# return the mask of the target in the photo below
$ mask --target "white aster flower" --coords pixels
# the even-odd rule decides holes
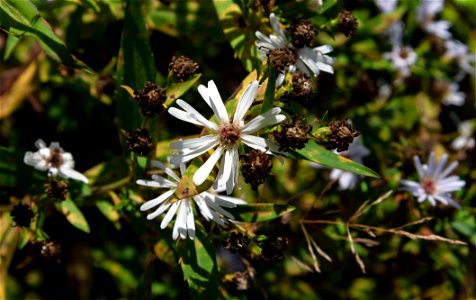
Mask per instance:
[[[476,60],[476,53],[469,53],[468,46],[457,40],[446,40],[445,45],[446,51],[444,55],[450,59],[455,59],[462,71],[463,71],[476,77],[476,67],[473,65]],[[461,74],[459,77],[462,78]]]
[[[47,171],[49,176],[60,176],[64,178],[69,178],[81,181],[87,184],[88,180],[84,175],[74,170],[74,160],[72,154],[63,150],[60,146],[58,142],[52,142],[48,148],[43,140],[40,139],[35,142],[35,146],[38,148],[38,152],[26,152],[24,156],[24,163],[33,167],[38,170]]]
[[[408,77],[411,73],[410,67],[416,63],[418,57],[411,47],[399,46],[394,46],[391,53],[384,53],[384,58],[392,61],[392,66],[400,72],[401,77]]]
[[[419,177],[420,181],[418,182],[407,180],[400,180],[403,187],[402,189],[410,192],[421,202],[428,200],[434,207],[438,201],[446,205],[451,205],[455,207],[461,207],[458,203],[452,199],[450,193],[461,189],[465,185],[465,181],[459,179],[459,176],[447,176],[458,166],[458,162],[454,162],[444,169],[448,159],[448,155],[444,154],[438,164],[435,160],[435,154],[431,152],[429,159],[428,165],[421,163],[420,158],[414,155],[414,161]]]
[[[447,88],[443,95],[443,101],[442,99],[443,104],[447,105],[451,105],[460,106],[464,105],[465,97],[465,93],[459,91],[459,85],[456,83],[451,83],[447,85]]]
[[[150,200],[141,205],[140,210],[145,211],[156,208],[153,212],[147,215],[147,220],[152,220],[167,211],[160,225],[161,229],[165,229],[175,215],[177,215],[173,229],[172,237],[175,241],[179,237],[184,240],[187,236],[193,240],[195,236],[195,225],[193,209],[193,203],[196,204],[201,215],[208,221],[213,221],[223,226],[229,220],[234,220],[234,216],[223,208],[232,208],[242,204],[247,204],[244,200],[238,198],[221,195],[208,191],[202,192],[194,196],[181,199],[177,199],[175,193],[177,189],[180,179],[174,171],[158,161],[152,161],[153,165],[165,171],[169,178],[167,178],[157,175],[152,175],[152,180],[146,180],[140,179],[135,182],[143,186],[158,188],[169,189],[156,198]],[[182,177],[186,169],[185,164],[180,164],[180,170]]]
[[[245,144],[249,147],[270,153],[270,151],[279,153],[279,147],[269,140],[252,134],[267,126],[278,124],[287,118],[280,113],[281,109],[277,107],[271,109],[261,115],[257,116],[246,124],[244,122],[245,114],[251,106],[257,95],[259,85],[257,80],[250,83],[239,99],[233,118],[229,117],[214,81],[208,81],[208,88],[203,85],[198,86],[199,93],[212,110],[218,121],[217,123],[208,120],[186,102],[178,99],[177,103],[183,110],[172,107],[167,111],[172,115],[180,120],[205,127],[213,133],[200,137],[171,143],[171,147],[179,150],[172,158],[172,163],[177,165],[191,160],[214,148],[215,150],[206,161],[196,172],[193,177],[193,181],[197,186],[203,183],[221,157],[220,165],[214,187],[226,187],[227,194],[231,193],[237,181],[238,172],[239,154],[238,150],[241,143]]]
[[[474,128],[475,130],[474,125],[472,121],[468,120],[458,124],[458,128],[459,136],[455,138],[451,144],[452,149],[456,150],[465,149],[471,149],[475,147]]]
[[[382,13],[387,14],[395,10],[395,8],[397,4],[397,0],[374,0],[374,1],[376,5]]]
[[[288,39],[277,18],[274,13],[271,13],[269,17],[271,26],[274,32],[275,33],[268,36],[257,30],[255,34],[258,40],[255,43],[261,59],[265,59],[270,50],[282,49],[286,48],[291,50],[296,55],[296,63],[286,68],[289,72],[293,73],[299,70],[309,76],[315,77],[322,71],[333,74],[334,72],[332,66],[335,62],[335,58],[325,55],[329,53],[334,49],[330,45],[326,45],[313,48],[310,48],[306,46],[299,48],[295,47]],[[284,79],[284,74],[278,74],[277,80],[278,86],[281,84]]]
[[[346,190],[353,189],[359,180],[360,176],[354,173],[338,169],[333,169],[329,177],[333,180],[338,180],[340,190]],[[339,155],[346,157],[359,164],[363,164],[363,157],[367,156],[370,152],[365,146],[360,143],[360,138],[357,136],[349,146],[348,151],[338,152]]]
[[[349,190],[354,188],[359,181],[360,175],[350,172],[339,169],[333,169],[330,174],[330,179],[338,181],[339,186],[339,190]],[[340,152],[334,151],[335,153],[350,159],[360,164],[363,164],[363,157],[364,157],[370,154],[370,152],[365,146],[360,143],[360,137],[356,137],[353,141],[349,146],[348,150]],[[323,166],[319,164],[311,162],[310,166],[317,168],[322,168]]]
[[[419,7],[417,9],[417,21],[422,27],[426,31],[431,34],[439,37],[445,40],[451,39],[452,35],[449,31],[451,24],[449,21],[442,20],[438,21],[433,20],[437,13],[441,12],[443,8],[444,4],[444,0],[422,0]]]

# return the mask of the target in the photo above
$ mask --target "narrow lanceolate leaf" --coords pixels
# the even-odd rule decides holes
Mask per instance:
[[[264,101],[261,108],[261,113],[263,113],[269,110],[273,107],[274,101],[276,82],[276,73],[273,67],[269,67],[269,74],[266,87]]]
[[[181,96],[187,92],[198,80],[201,76],[201,74],[195,74],[190,78],[186,81],[173,83],[169,86],[166,87],[166,91],[167,99],[165,103],[163,104],[167,107],[170,107],[174,102],[176,100]]]
[[[18,36],[30,35],[36,38],[46,53],[54,59],[61,62],[66,65],[74,67],[87,68],[86,65],[74,59],[70,52],[66,48],[62,40],[56,35],[51,27],[41,15],[36,6],[30,1],[14,1],[0,0],[0,28],[4,29],[10,34]]]
[[[123,84],[133,90],[137,90],[142,89],[146,81],[154,82],[156,71],[153,56],[149,42],[148,32],[145,25],[145,18],[141,9],[142,1],[137,1],[129,0],[126,4],[121,44],[121,48],[117,74],[119,78],[123,78]],[[117,109],[116,120],[119,127],[127,130],[131,130],[139,127],[141,118],[137,103],[132,99],[126,90],[120,90],[117,105]]]
[[[229,210],[234,216],[237,221],[248,222],[258,222],[267,221],[283,216],[283,215],[292,211],[295,209],[293,206],[282,204],[262,203],[264,204],[255,204],[241,205]]]
[[[218,299],[218,272],[215,249],[213,245],[204,234],[202,230],[197,230],[197,232],[194,240],[187,240],[180,252],[180,263],[185,279],[189,286],[190,294],[192,299]]]
[[[218,17],[220,19],[223,29],[226,38],[235,52],[235,56],[242,62],[247,70],[250,71],[257,65],[256,53],[254,32],[253,28],[257,28],[257,24],[243,24],[240,22],[252,22],[255,20],[250,17],[248,18],[244,17],[240,7],[232,0],[213,0]]]
[[[380,177],[376,172],[370,169],[347,158],[340,156],[335,153],[320,146],[313,141],[309,141],[303,149],[296,150],[289,152],[288,157],[296,159],[305,159],[319,164],[327,167],[332,168],[340,169],[362,175],[378,178]]]
[[[73,201],[69,198],[65,199],[67,200],[62,201],[56,205],[57,209],[62,213],[73,226],[89,234],[90,230],[90,229],[87,221],[82,213]]]

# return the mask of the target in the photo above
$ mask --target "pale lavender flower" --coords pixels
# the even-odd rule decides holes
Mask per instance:
[[[74,169],[74,160],[72,154],[63,150],[60,146],[58,142],[52,142],[48,148],[42,139],[38,139],[35,143],[35,145],[38,149],[38,151],[34,152],[27,151],[24,156],[24,163],[31,166],[40,171],[47,171],[49,176],[58,176],[65,178],[69,178],[81,181],[87,184],[88,180],[84,175]]]
[[[355,188],[360,176],[354,173],[338,169],[333,169],[330,175],[330,179],[334,180],[338,180],[340,190],[347,190]],[[360,138],[357,136],[349,146],[348,150],[342,152],[338,152],[339,155],[346,157],[359,164],[363,164],[363,157],[364,157],[370,154],[370,152],[365,146],[360,143]]]
[[[452,83],[448,84],[447,88],[443,96],[443,101],[442,99],[443,104],[447,105],[451,105],[460,106],[464,105],[465,97],[465,93],[459,91],[459,85],[456,83]]]
[[[206,161],[196,172],[193,177],[193,182],[197,185],[202,184],[210,174],[215,165],[221,158],[219,170],[215,183],[215,188],[225,186],[228,194],[232,192],[237,181],[239,160],[238,147],[242,144],[271,154],[272,152],[279,153],[279,147],[267,139],[253,135],[262,128],[280,123],[287,118],[281,113],[280,107],[275,107],[254,118],[245,124],[244,120],[247,112],[257,95],[259,83],[253,80],[239,98],[233,118],[229,117],[214,81],[208,81],[208,87],[201,85],[197,88],[202,97],[215,114],[217,122],[209,121],[191,106],[183,100],[177,100],[177,103],[183,110],[172,107],[167,111],[172,115],[180,120],[204,127],[211,131],[211,134],[183,141],[173,142],[170,146],[178,150],[172,158],[172,163],[177,165],[191,160],[215,148],[215,150]]]
[[[140,210],[145,211],[156,208],[153,212],[147,215],[147,219],[151,220],[167,212],[161,222],[160,226],[163,230],[176,215],[175,223],[173,229],[172,236],[175,241],[177,238],[186,239],[188,237],[193,240],[195,236],[195,222],[193,208],[193,204],[195,203],[202,216],[208,221],[213,221],[221,225],[223,225],[230,220],[234,220],[234,216],[223,208],[233,208],[238,205],[247,204],[244,200],[237,198],[217,194],[213,191],[205,191],[193,196],[180,199],[177,197],[176,192],[181,179],[172,169],[167,167],[159,161],[152,161],[153,165],[165,171],[168,176],[168,178],[157,175],[152,175],[152,180],[139,179],[135,182],[140,185],[154,188],[169,189],[157,197],[147,201],[141,205]],[[182,177],[186,169],[185,164],[180,164],[180,172]]]
[[[397,4],[397,0],[374,0],[374,1],[376,5],[382,13],[387,14],[395,10],[395,8]]]
[[[436,14],[442,11],[444,4],[444,0],[422,0],[419,7],[417,9],[417,21],[423,28],[423,29],[429,33],[439,37],[445,40],[450,39],[453,35],[448,31],[452,24],[448,21],[443,20],[437,21],[433,21]]]
[[[438,201],[446,205],[450,205],[458,208],[460,205],[454,200],[452,198],[450,193],[459,190],[465,185],[465,181],[460,180],[459,176],[447,176],[458,166],[458,162],[454,162],[444,169],[448,159],[448,155],[444,154],[438,164],[435,159],[435,154],[431,152],[429,159],[428,165],[421,163],[420,158],[414,155],[414,161],[419,177],[419,182],[407,180],[402,180],[400,181],[403,186],[402,190],[408,191],[414,195],[420,203],[426,200],[428,200],[434,207]]]
[[[476,60],[476,53],[469,53],[468,46],[457,40],[447,40],[445,44],[446,51],[444,55],[450,59],[455,59],[462,71],[463,71],[476,77],[476,67],[473,65]],[[459,77],[461,78],[461,74]]]
[[[330,45],[326,45],[312,48],[305,46],[301,48],[296,48],[288,39],[277,18],[274,13],[271,13],[269,17],[271,26],[274,32],[275,33],[268,36],[257,30],[255,34],[258,40],[255,43],[261,59],[265,59],[270,50],[287,48],[293,51],[296,56],[296,63],[288,67],[287,71],[293,73],[299,70],[309,76],[315,77],[322,71],[333,74],[334,72],[332,65],[335,63],[335,59],[325,54],[330,53],[333,49]],[[284,79],[284,74],[282,73],[277,76],[277,85],[279,86]]]
[[[394,68],[400,72],[401,77],[408,77],[411,73],[411,69],[410,71],[411,66],[415,64],[417,60],[418,56],[411,47],[401,46],[394,46],[391,53],[384,53],[384,58],[391,61]]]
[[[459,136],[454,139],[451,144],[451,146],[454,150],[467,149],[471,149],[475,147],[474,127],[474,123],[470,120],[466,121],[465,121],[458,124],[458,128]]]

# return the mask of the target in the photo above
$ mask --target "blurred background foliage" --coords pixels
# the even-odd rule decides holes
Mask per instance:
[[[305,114],[308,120],[349,118],[361,134],[362,142],[373,153],[364,159],[364,165],[380,174],[380,178],[362,177],[355,190],[340,190],[335,181],[329,180],[330,170],[311,167],[307,161],[288,160],[282,165],[275,162],[271,177],[256,193],[242,181],[237,195],[252,203],[270,203],[294,206],[294,212],[271,213],[271,221],[243,224],[243,229],[253,237],[247,254],[230,253],[222,247],[231,232],[209,224],[203,224],[195,242],[171,240],[171,229],[160,230],[157,222],[149,222],[139,210],[139,203],[158,194],[135,185],[135,178],[144,178],[147,161],[140,158],[133,165],[119,129],[134,129],[144,123],[136,104],[121,84],[139,91],[147,80],[170,88],[189,101],[200,111],[206,110],[195,87],[213,79],[224,99],[233,94],[251,70],[263,68],[256,56],[254,31],[269,32],[268,12],[246,0],[184,1],[12,1],[0,0],[0,261],[0,288],[5,299],[178,299],[200,297],[286,299],[468,299],[476,296],[476,161],[473,149],[451,150],[450,144],[458,135],[457,126],[459,121],[475,119],[475,74],[467,75],[459,84],[466,97],[464,106],[443,105],[432,89],[435,79],[449,80],[459,72],[456,64],[441,59],[436,50],[438,43],[422,33],[415,20],[416,1],[401,1],[391,17],[405,21],[404,43],[412,45],[420,58],[404,84],[394,86],[395,72],[382,53],[392,51],[383,33],[388,21],[370,0],[339,1],[325,0],[320,8],[317,1],[277,0],[271,10],[289,25],[294,19],[309,18],[320,29],[317,42],[334,46],[335,74],[320,73],[315,91],[307,101],[285,108],[298,114]],[[460,163],[456,173],[467,182],[465,188],[454,195],[462,209],[418,203],[411,195],[398,190],[399,179],[416,178],[412,157],[417,154],[425,160],[429,151],[446,152]],[[88,186],[71,183],[68,202],[51,204],[41,195],[46,176],[23,164],[23,156],[39,137],[47,142],[58,141],[65,150],[73,153],[77,170],[85,173],[93,182]],[[471,0],[447,0],[440,17],[452,22],[451,33],[474,51],[476,44],[475,7]],[[148,121],[156,146],[155,156],[163,160],[168,154],[168,140],[197,132],[164,113]],[[172,56],[186,55],[199,64],[201,74],[185,85],[171,85],[168,66]],[[351,38],[322,28],[344,9],[350,10],[358,20],[358,32]],[[255,259],[263,248],[262,240],[271,240],[286,236],[287,245],[278,262]],[[28,229],[15,225],[9,212],[20,202],[32,204],[37,217]],[[396,228],[421,219],[425,220],[404,229],[420,237],[413,239],[400,233],[382,231],[378,228]],[[433,235],[463,241],[466,245],[423,239]],[[367,204],[362,215],[356,219],[355,214],[366,200],[371,203],[381,197],[381,202],[373,206]],[[246,289],[240,290],[238,271],[248,276]],[[390,94],[382,93],[382,87],[393,86]],[[349,222],[368,226],[352,227]]]

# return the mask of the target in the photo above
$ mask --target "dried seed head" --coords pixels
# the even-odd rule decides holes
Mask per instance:
[[[148,132],[147,128],[139,128],[132,131],[122,131],[126,139],[126,143],[128,150],[141,155],[147,155],[153,148],[152,139]]]
[[[251,279],[251,275],[248,270],[243,270],[245,271],[237,272],[233,273],[233,277],[231,279],[229,284],[230,286],[229,287],[232,292],[242,292],[248,290],[250,286]]]
[[[262,8],[265,13],[265,14],[269,14],[272,10],[273,7],[275,3],[275,0],[254,0],[253,3],[253,7],[257,8],[260,7]]]
[[[301,20],[296,22],[291,25],[291,32],[292,42],[294,46],[298,48],[302,48],[305,46],[311,46],[311,43],[317,34],[316,30],[312,24],[309,20]]]
[[[331,131],[329,139],[325,145],[326,148],[330,150],[336,149],[339,152],[346,151],[351,143],[353,142],[354,138],[360,134],[353,130],[351,124],[346,120],[339,121],[335,121],[328,125]]]
[[[30,206],[31,205],[25,205],[21,203],[20,203],[13,207],[13,208],[10,214],[16,226],[23,227],[29,227],[32,220],[34,216],[35,215]]]
[[[358,23],[357,19],[353,16],[351,12],[346,10],[344,10],[339,14],[338,19],[339,19],[338,23],[338,27],[339,31],[343,33],[346,37],[353,36],[354,36],[357,31],[358,27]]]
[[[273,236],[262,242],[261,245],[262,250],[261,251],[260,259],[266,263],[273,263],[281,261],[284,257],[284,253],[287,249],[288,243],[288,238],[284,236]]]
[[[49,183],[45,184],[45,191],[49,198],[53,200],[57,200],[62,201],[66,199],[68,188],[68,183],[64,180],[59,180],[54,177],[50,177],[50,179]]]
[[[172,70],[173,74],[181,81],[187,80],[189,78],[196,73],[196,72],[199,68],[198,64],[191,59],[185,56],[181,56],[177,58],[174,55],[169,65],[170,70]]]
[[[156,84],[149,82],[145,82],[144,89],[134,93],[134,98],[137,100],[142,113],[146,117],[152,117],[156,114],[160,113],[165,110],[164,104],[167,98],[166,89],[158,87]]]
[[[287,120],[283,121],[280,125],[281,129],[280,131],[277,130],[273,132],[274,137],[276,141],[280,146],[279,151],[288,151],[292,149],[302,149],[305,145],[308,140],[308,135],[312,130],[312,125],[306,124],[304,119],[295,119],[291,120]]]
[[[295,73],[292,80],[293,90],[291,95],[296,98],[301,99],[306,99],[309,97],[313,90],[313,83],[310,77],[304,73],[298,72],[300,73]]]
[[[296,62],[296,54],[291,49],[287,48],[281,48],[279,49],[271,49],[269,50],[267,55],[268,59],[268,64],[271,64],[275,69],[276,70],[280,72],[284,71],[285,68],[295,64]]]
[[[237,252],[241,254],[245,254],[249,252],[249,251],[248,247],[250,243],[250,238],[242,233],[231,232],[230,236],[223,241],[223,246],[224,248],[232,253],[236,253]]]
[[[245,182],[251,185],[255,189],[261,184],[265,182],[266,179],[270,174],[272,167],[272,161],[269,155],[265,152],[257,149],[253,149],[247,153],[240,155],[241,167],[241,171],[244,178]]]

